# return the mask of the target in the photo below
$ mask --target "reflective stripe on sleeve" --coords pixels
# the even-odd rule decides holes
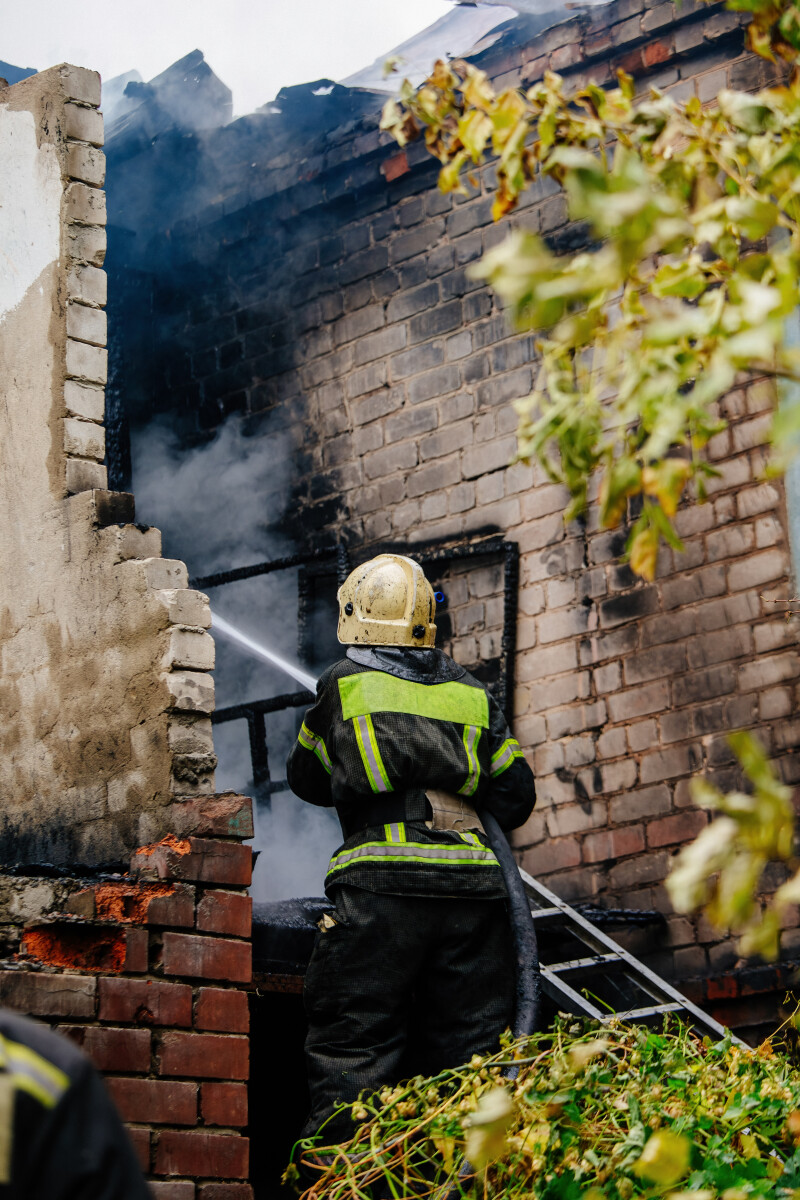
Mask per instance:
[[[406,843],[406,836],[405,825],[402,823],[393,823],[384,825],[384,836],[387,844],[399,844]]]
[[[492,757],[491,762],[491,773],[492,777],[497,777],[511,766],[515,758],[525,757],[516,739],[512,737],[503,742],[502,744]]]
[[[0,1037],[0,1049],[1,1065],[10,1073],[15,1088],[28,1093],[46,1108],[53,1108],[70,1085],[69,1077],[43,1057],[25,1045]]]
[[[458,793],[467,796],[473,795],[477,788],[480,776],[480,765],[477,755],[477,747],[481,732],[481,728],[467,724],[464,728],[463,740],[469,766],[469,774],[464,784],[458,789]]]
[[[378,842],[368,842],[347,851],[343,851],[332,858],[328,872],[329,876],[349,865],[370,862],[388,865],[392,863],[403,863],[498,866],[493,851],[482,846],[429,844],[408,842],[401,844]]]
[[[362,760],[371,789],[376,793],[382,793],[394,791],[389,780],[380,754],[371,715],[363,715],[352,718]]]
[[[303,722],[301,728],[298,738],[299,743],[306,749],[313,752],[329,775],[332,773],[332,765],[323,738],[316,734]]]

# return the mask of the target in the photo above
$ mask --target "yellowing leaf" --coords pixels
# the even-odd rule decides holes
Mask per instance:
[[[455,1138],[451,1136],[433,1136],[431,1139],[437,1151],[441,1157],[446,1170],[450,1171],[453,1165],[455,1146]]]
[[[683,459],[669,458],[654,466],[650,464],[644,468],[642,474],[642,483],[644,492],[657,498],[665,514],[671,517],[675,515],[685,483],[691,474],[691,464]]]
[[[759,1157],[760,1153],[756,1137],[751,1133],[741,1132],[739,1135],[739,1141],[742,1152],[746,1159],[755,1158]]]
[[[633,1167],[634,1172],[640,1177],[657,1184],[668,1187],[676,1183],[688,1173],[690,1165],[691,1143],[688,1137],[677,1134],[669,1130],[661,1130],[650,1137],[644,1148],[642,1154]]]
[[[464,147],[474,162],[479,162],[485,146],[491,136],[493,127],[490,118],[484,113],[478,110],[473,110],[460,119],[458,123],[458,136]]]
[[[524,1127],[513,1140],[515,1149],[526,1157],[531,1158],[541,1155],[546,1148],[549,1140],[551,1126],[546,1122],[534,1122]]]
[[[576,1044],[569,1052],[568,1058],[572,1071],[581,1071],[595,1058],[605,1054],[611,1047],[611,1043],[606,1039],[596,1039],[589,1042]]]
[[[467,71],[465,83],[463,89],[464,100],[467,105],[482,109],[491,105],[495,98],[495,93],[486,73],[467,63]]]
[[[632,541],[630,552],[630,567],[634,573],[649,581],[654,580],[658,554],[658,531],[652,527],[641,530]]]
[[[605,528],[612,528],[625,516],[628,497],[638,492],[641,486],[642,472],[638,464],[631,458],[623,457],[612,465],[605,473],[601,482],[599,496],[601,525]]]
[[[479,1100],[477,1110],[472,1114],[466,1140],[465,1151],[467,1159],[479,1170],[502,1155],[505,1147],[505,1134],[513,1118],[514,1108],[511,1098],[504,1088],[498,1086],[485,1093]]]

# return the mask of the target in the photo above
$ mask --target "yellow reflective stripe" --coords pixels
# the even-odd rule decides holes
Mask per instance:
[[[488,728],[489,722],[488,698],[483,689],[454,681],[438,684],[423,684],[401,679],[384,672],[367,671],[341,678],[338,682],[344,720],[382,712],[391,712]]]
[[[0,1185],[8,1185],[11,1180],[11,1168],[13,1152],[14,1134],[14,1117],[15,1095],[14,1082],[12,1076],[7,1071],[0,1071]]]
[[[475,845],[482,848],[482,844],[478,838],[476,833],[472,831],[459,831],[459,836],[469,844]]]
[[[69,1077],[61,1070],[25,1045],[2,1038],[6,1066],[12,1076],[15,1088],[28,1092],[44,1106],[49,1108],[54,1107],[69,1086]]]
[[[513,738],[508,738],[500,747],[491,758],[491,773],[492,777],[497,777],[511,766],[515,758],[524,757],[517,741]]]
[[[515,738],[511,737],[504,741],[491,758],[492,765],[496,762],[509,751],[514,751],[514,746],[521,753],[518,742]]]
[[[314,753],[328,774],[332,774],[332,765],[323,738],[316,734],[303,721],[298,738],[299,743],[308,750]]]
[[[480,776],[480,765],[477,755],[477,748],[482,729],[469,725],[464,727],[463,740],[469,766],[469,774],[464,784],[458,789],[458,793],[467,796],[473,795],[477,788]]]
[[[371,716],[367,715],[353,717],[353,724],[362,760],[368,781],[373,792],[380,793],[390,792],[394,790],[388,778],[379,750]]]
[[[492,851],[478,841],[474,848],[470,848],[465,844],[449,846],[445,845],[420,843],[388,844],[381,842],[368,842],[348,851],[342,851],[331,859],[328,874],[334,873],[352,864],[365,862],[434,864],[455,865],[482,865],[497,866],[497,861]]]
[[[404,824],[400,823],[384,824],[384,835],[385,839],[388,844],[401,844],[406,842],[406,837]]]

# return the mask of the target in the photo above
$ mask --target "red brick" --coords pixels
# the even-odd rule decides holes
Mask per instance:
[[[97,982],[95,977],[66,974],[45,974],[26,971],[2,971],[0,975],[0,1002],[10,1008],[30,1016],[85,1019],[94,1017]]]
[[[187,1180],[183,1181],[173,1180],[171,1181],[151,1181],[148,1186],[155,1200],[194,1200],[196,1194],[194,1182]]]
[[[200,988],[195,1008],[195,1027],[199,1029],[235,1033],[245,1033],[249,1031],[249,1011],[248,998],[245,992],[233,989]]]
[[[247,938],[251,936],[252,914],[252,902],[250,896],[242,892],[207,891],[197,907],[197,929],[205,931]]]
[[[204,1083],[201,1087],[201,1110],[203,1119],[206,1124],[233,1127],[241,1127],[247,1125],[248,1113],[248,1105],[247,1086],[242,1083],[229,1083]]]
[[[195,1125],[197,1120],[197,1084],[147,1079],[107,1077],[105,1082],[123,1119],[128,1122],[179,1125]]]
[[[59,1031],[72,1039],[86,1052],[100,1071],[107,1072],[122,1072],[145,1073],[149,1071],[151,1058],[151,1035],[149,1030],[90,1026],[68,1025],[58,1027]]]
[[[658,63],[666,61],[672,56],[673,51],[671,39],[666,38],[661,40],[655,41],[647,45],[643,49],[643,58],[646,67],[650,67]]]
[[[579,865],[581,861],[581,855],[579,843],[574,837],[561,837],[555,839],[551,839],[541,845],[529,849],[524,852],[521,862],[522,868],[535,876]]]
[[[125,958],[123,970],[128,974],[139,974],[147,972],[148,966],[149,935],[147,930],[142,928],[130,928],[125,931]]]
[[[212,1034],[167,1032],[162,1035],[158,1052],[159,1070],[160,1075],[233,1080],[247,1079],[249,1075],[249,1039],[241,1036],[223,1036]]]
[[[139,1025],[153,1025],[190,1027],[192,1022],[192,990],[189,985],[151,980],[132,980],[116,978],[102,978],[98,981],[100,1002],[99,1017],[102,1021],[130,1022]],[[63,975],[62,980],[72,978]]]
[[[738,982],[733,976],[728,976],[717,979],[709,979],[707,982],[707,995],[709,1000],[731,999],[736,998],[739,993]]]
[[[191,836],[229,837],[241,840],[252,838],[254,833],[251,798],[232,792],[208,796],[187,798],[172,805],[170,811],[173,830],[178,837]]]
[[[405,150],[402,150],[383,161],[380,167],[380,171],[384,176],[387,182],[390,182],[406,173],[410,172],[410,168]]]
[[[132,1128],[128,1125],[127,1132],[131,1141],[138,1160],[143,1171],[147,1174],[150,1170],[150,1146],[151,1130],[142,1128]]]
[[[642,70],[643,63],[641,49],[634,49],[613,59],[613,66],[615,70],[622,70],[629,74],[636,75]]]
[[[666,845],[686,842],[694,838],[707,823],[707,816],[705,812],[694,810],[689,810],[649,822],[647,826],[647,834],[648,844],[652,847],[658,847]]]
[[[244,886],[250,886],[252,872],[252,852],[250,847],[233,842],[192,837],[178,839],[172,834],[160,842],[141,848],[132,856],[131,869],[144,878],[170,879]]]
[[[78,970],[87,974],[109,971],[116,972],[124,968],[126,953],[126,932],[122,929],[106,924],[80,923],[59,919],[26,927],[23,931],[20,949],[23,956],[63,971]]]
[[[146,925],[173,926],[188,928],[193,927],[195,916],[194,904],[195,896],[194,888],[184,885],[176,884],[173,892],[168,895],[154,897],[148,904],[146,912]]]
[[[241,982],[249,982],[252,977],[252,949],[250,943],[222,938],[205,937],[171,932],[165,932],[163,939],[162,963],[165,974]]]
[[[586,837],[583,844],[583,860],[589,863],[621,858],[627,855],[640,853],[644,848],[644,834],[641,826],[628,826],[619,829],[603,831],[591,834]]]
[[[164,1131],[159,1135],[155,1155],[155,1175],[192,1175],[198,1177],[245,1179],[248,1175],[249,1159],[249,1142],[247,1138],[236,1135],[197,1131]]]
[[[224,1183],[220,1184],[206,1184],[200,1186],[199,1200],[253,1200],[254,1194],[252,1188],[249,1184]]]

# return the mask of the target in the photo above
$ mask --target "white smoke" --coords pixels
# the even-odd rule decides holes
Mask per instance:
[[[291,493],[292,449],[288,437],[282,432],[252,438],[243,434],[240,420],[233,417],[206,443],[188,450],[169,424],[160,419],[132,434],[133,489],[136,495],[137,519],[161,528],[164,555],[184,560],[193,578],[292,554],[296,548],[281,529]],[[320,895],[328,859],[342,837],[334,811],[306,805],[287,791],[272,795],[271,808],[257,803],[254,848],[259,851],[251,892],[256,903],[305,895]],[[290,569],[208,590],[213,610],[252,639],[293,661],[297,660],[297,571]],[[296,690],[296,685],[283,673],[226,638],[217,638],[215,680],[217,709]],[[241,719],[214,726],[218,789],[254,794],[247,723]],[[285,758],[295,738],[299,710],[292,709],[266,717],[271,779],[285,779]]]

